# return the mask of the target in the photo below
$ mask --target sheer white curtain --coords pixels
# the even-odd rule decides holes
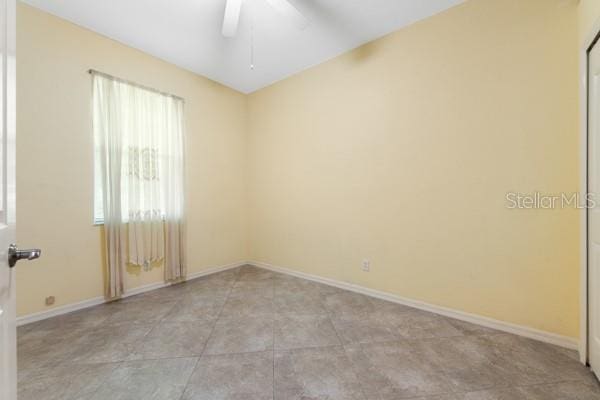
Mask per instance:
[[[93,99],[94,129],[98,174],[102,184],[95,189],[102,191],[102,207],[106,236],[106,246],[108,267],[106,296],[111,298],[120,296],[123,291],[123,270],[127,263],[147,269],[154,263],[163,261],[166,281],[182,280],[186,273],[185,261],[184,214],[184,153],[183,100],[147,89],[98,73],[93,73]]]

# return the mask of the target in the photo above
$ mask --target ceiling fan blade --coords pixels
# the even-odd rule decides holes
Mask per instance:
[[[231,37],[235,36],[239,22],[241,8],[243,0],[227,0],[225,11],[224,21],[223,25],[222,34],[226,37]]]
[[[285,17],[291,20],[298,29],[305,29],[309,24],[308,19],[303,15],[287,0],[266,0],[273,8]]]

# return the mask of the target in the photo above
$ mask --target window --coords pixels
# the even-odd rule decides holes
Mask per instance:
[[[93,113],[95,154],[94,201],[94,224],[104,224],[106,210],[105,199],[105,191],[109,188],[113,205],[120,209],[121,221],[127,222],[133,219],[144,221],[168,218],[179,218],[183,208],[183,100],[174,96],[168,95],[114,78],[97,72],[93,72]]]

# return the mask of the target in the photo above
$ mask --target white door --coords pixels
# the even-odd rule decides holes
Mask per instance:
[[[0,92],[0,198],[0,370],[0,400],[16,400],[16,339],[15,316],[15,274],[14,269],[9,267],[8,258],[9,244],[14,243],[15,235],[15,100],[15,24],[16,20],[15,11],[15,0],[0,0],[0,83],[1,87]]]
[[[596,206],[588,210],[588,277],[589,287],[588,293],[589,355],[590,366],[597,376],[600,376],[600,45],[596,44],[589,53],[588,86],[588,192],[594,195]]]

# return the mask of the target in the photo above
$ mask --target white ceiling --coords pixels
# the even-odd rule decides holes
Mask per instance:
[[[263,0],[245,0],[236,37],[225,39],[221,33],[226,0],[23,0],[28,4],[60,17],[245,93],[252,92],[414,22],[432,15],[458,4],[464,0],[288,0],[310,20],[310,25],[304,30],[298,30],[291,22],[280,15]],[[250,69],[250,20],[254,20],[254,70]]]

